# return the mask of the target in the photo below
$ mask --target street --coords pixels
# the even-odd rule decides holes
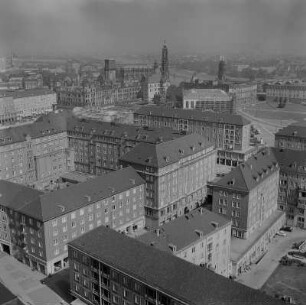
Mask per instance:
[[[246,273],[244,273],[236,280],[245,285],[255,289],[260,289],[270,277],[279,264],[280,258],[286,254],[291,248],[294,243],[306,239],[306,231],[296,228],[292,232],[288,232],[286,237],[278,236],[275,237],[269,246],[269,249],[267,253],[260,262],[256,265],[251,265],[251,270]]]

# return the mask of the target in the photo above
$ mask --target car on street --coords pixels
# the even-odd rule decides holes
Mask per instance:
[[[287,234],[283,231],[278,231],[276,234],[276,235],[285,237],[286,235]]]
[[[289,226],[284,226],[286,227],[283,227],[282,226],[281,231],[288,232],[292,232],[293,231],[293,227]]]

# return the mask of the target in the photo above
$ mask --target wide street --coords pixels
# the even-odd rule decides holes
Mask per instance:
[[[18,261],[11,256],[1,253],[0,258],[0,281],[14,294],[23,302],[28,305],[58,305],[67,304],[63,299],[58,296],[55,292],[45,285],[41,284],[40,280],[44,278],[45,276],[39,272],[33,271],[27,266]]]
[[[242,274],[236,281],[242,283],[245,285],[255,289],[260,289],[265,283],[272,274],[279,264],[280,258],[286,254],[291,248],[294,243],[306,239],[306,231],[296,228],[292,232],[288,232],[286,237],[278,236],[274,237],[269,247],[269,249],[267,253],[258,264],[251,265],[251,270],[247,272]]]

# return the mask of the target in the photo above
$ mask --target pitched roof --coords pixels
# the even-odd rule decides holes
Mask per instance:
[[[300,138],[306,138],[306,125],[295,125],[291,124],[293,125],[288,125],[288,126],[281,129],[275,134],[275,137],[284,136],[288,136]]]
[[[230,172],[221,178],[217,181],[211,182],[211,185],[228,188],[236,190],[245,191],[250,191],[254,188],[261,183],[274,172],[280,170],[276,159],[274,155],[269,148],[266,148],[251,157],[245,162],[241,164]]]
[[[292,170],[297,170],[301,167],[305,167],[306,169],[306,155],[305,151],[299,151],[288,149],[272,148],[272,151],[281,169],[286,168]]]
[[[129,140],[141,142],[155,143],[165,141],[171,140],[176,138],[181,137],[180,133],[176,132],[169,128],[159,128],[155,129],[151,128],[145,128],[129,125],[114,123],[104,122],[95,120],[83,119],[72,118],[68,120],[68,132],[76,131],[87,134],[100,135],[104,137],[106,136],[119,138],[123,138]]]
[[[177,118],[209,122],[224,123],[242,126],[250,124],[250,121],[244,118],[243,116],[234,114],[214,113],[209,111],[202,112],[197,110],[177,109],[163,107],[157,106],[143,106],[143,107],[135,111],[135,114],[144,115],[156,116],[172,118]]]
[[[200,208],[200,209],[192,211],[186,215],[178,218],[162,226],[159,230],[159,235],[155,232],[151,231],[138,237],[138,240],[161,250],[171,253],[173,253],[168,244],[176,245],[176,251],[184,249],[205,236],[218,231],[216,224],[220,228],[226,225],[230,225],[231,221],[225,218],[220,215],[207,210],[207,209]],[[199,233],[203,235],[199,237]]]
[[[229,301],[235,304],[255,305],[263,304],[272,305],[281,303],[260,291],[255,290],[216,274],[208,270],[185,261],[173,255],[146,245],[137,240],[126,236],[108,228],[102,226],[82,236],[69,243],[69,246],[79,249],[101,261],[126,273],[141,281],[142,281],[188,304],[195,305],[228,305]]]
[[[11,208],[41,221],[46,221],[63,215],[86,206],[99,200],[110,197],[117,194],[145,183],[143,179],[139,176],[133,168],[128,167],[123,169],[99,176],[82,183],[77,184],[63,189],[48,193],[43,193],[33,189],[11,182],[0,180],[0,205]]]
[[[56,96],[56,93],[53,91],[49,89],[43,88],[32,88],[34,89],[21,90],[17,90],[12,93],[14,99],[26,97],[38,96],[45,95],[51,95],[49,94]]]
[[[220,101],[231,101],[232,99],[225,91],[218,89],[191,89],[189,90],[184,90],[183,93],[183,98],[186,99],[200,100],[209,101],[213,100]]]
[[[14,301],[17,300],[17,297],[10,292],[10,290],[8,290],[0,281],[0,305],[7,305],[11,304],[13,305],[13,300]],[[14,303],[15,304],[17,304],[17,302],[16,303]],[[21,304],[22,303],[18,303],[19,304]]]
[[[156,144],[144,143],[140,143],[130,151],[121,157],[120,160],[127,162],[133,163],[160,168],[164,167],[176,162],[185,157],[192,155],[209,148],[213,151],[213,146],[205,144],[205,139],[201,135],[197,134],[189,134],[173,140],[161,143]]]

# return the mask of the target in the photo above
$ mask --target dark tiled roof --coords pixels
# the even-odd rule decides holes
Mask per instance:
[[[299,151],[288,149],[272,148],[273,154],[274,154],[276,159],[279,164],[280,168],[285,168],[293,170],[297,170],[300,167],[306,167],[306,155],[305,151]]]
[[[170,141],[157,144],[144,143],[140,143],[130,151],[119,159],[123,161],[149,166],[160,168],[176,162],[185,157],[192,155],[211,147],[211,145],[206,145],[205,140],[201,135],[195,134],[189,134],[177,139]]]
[[[300,138],[306,138],[306,125],[290,125],[288,126],[283,128],[278,131],[275,135],[276,137],[283,136],[290,136]]]
[[[79,209],[99,200],[110,197],[129,189],[145,183],[143,179],[139,176],[133,168],[129,167],[123,169],[99,176],[93,179],[62,189],[48,193],[43,193],[21,185],[6,181],[0,179],[0,192],[2,196],[0,198],[0,204],[9,207],[36,219],[43,221],[47,221],[75,210]]]
[[[226,114],[214,113],[209,111],[203,112],[197,110],[175,109],[163,107],[155,106],[145,106],[135,111],[135,114],[149,115],[173,118],[179,118],[193,120],[209,122],[223,123],[237,125],[242,126],[250,124],[250,121],[246,119],[240,115],[230,114]]]
[[[250,157],[246,162],[241,164],[223,177],[217,181],[210,183],[213,185],[232,189],[236,190],[247,191],[251,190],[261,183],[268,177],[273,173],[279,169],[277,161],[272,151],[268,148],[267,148]]]
[[[17,302],[13,303],[16,299],[17,301],[17,297],[14,295],[0,282],[0,305],[10,305],[17,304]],[[21,304],[20,302],[19,304]]]
[[[95,135],[106,136],[110,137],[123,138],[129,140],[143,142],[154,143],[171,140],[182,136],[178,133],[169,128],[156,128],[158,129],[149,128],[145,129],[137,126],[113,123],[104,122],[95,120],[81,119],[72,118],[68,120],[68,132],[77,131],[87,134],[93,133]]]
[[[230,225],[231,221],[217,214],[202,208],[202,209],[195,210],[184,216],[176,219],[162,226],[159,231],[160,232],[159,236],[154,232],[151,231],[138,237],[138,240],[161,250],[173,253],[168,244],[175,245],[177,251],[181,250],[197,241],[200,237],[196,230],[200,231],[204,235],[200,239],[218,230],[214,224],[218,224],[219,229],[220,228],[226,225]]]
[[[262,292],[255,290],[216,274],[208,270],[185,261],[173,255],[146,245],[136,240],[121,234],[113,230],[102,226],[99,228],[95,229],[70,243],[71,246],[75,247],[113,267],[114,267],[154,287],[159,289],[172,296],[193,305],[227,305],[231,304],[250,305],[272,305],[281,304],[280,302],[268,296]]]
[[[38,121],[33,123],[29,124],[12,127],[0,130],[0,146],[13,144],[14,143],[22,142],[26,141],[26,137],[29,136],[32,138],[36,138],[48,136],[60,133],[66,131],[59,126],[60,125],[54,124],[51,120],[50,122],[46,121]]]
[[[14,98],[15,99],[25,97],[37,96],[44,95],[48,95],[52,94],[55,95],[57,94],[53,91],[49,89],[43,88],[35,88],[33,89],[21,90],[17,90],[12,93],[12,95]]]

